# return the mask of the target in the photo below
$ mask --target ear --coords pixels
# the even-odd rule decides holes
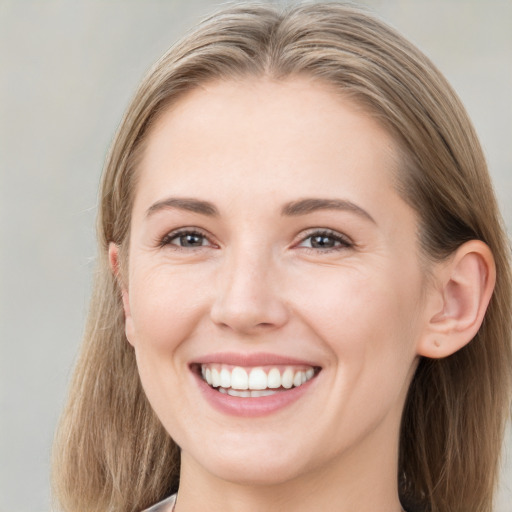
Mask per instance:
[[[427,324],[425,334],[420,338],[417,348],[418,354],[430,358],[441,358],[451,355],[469,343],[476,334],[481,325],[495,285],[496,275],[494,259],[490,249],[484,242],[473,240],[462,245],[451,257],[437,265],[434,269],[434,285],[429,292],[429,297],[427,301]]]
[[[109,247],[109,261],[111,270],[116,279],[121,292],[123,307],[125,318],[125,331],[128,341],[133,345],[131,339],[133,339],[133,324],[131,314],[128,290],[121,274],[120,266],[119,247],[116,243],[110,242]]]

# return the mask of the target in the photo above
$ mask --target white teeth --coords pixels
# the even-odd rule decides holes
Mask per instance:
[[[228,388],[231,387],[231,373],[225,368],[223,368],[220,373],[220,386],[224,388]]]
[[[213,368],[211,371],[212,386],[215,387],[219,387],[220,385],[220,377],[219,372],[217,369]]]
[[[302,382],[302,378],[303,374],[305,379],[305,373],[300,371],[296,373],[293,379],[293,386],[297,387],[301,385],[303,381]]]
[[[268,374],[267,379],[267,384],[268,388],[275,389],[281,387],[281,375],[278,369],[276,368],[272,368]]]
[[[231,388],[240,390],[244,390],[248,389],[249,385],[249,381],[247,373],[244,368],[238,367],[234,367],[231,373]]]
[[[282,387],[289,389],[292,387],[293,383],[293,377],[294,379],[293,371],[291,368],[287,368],[284,372],[281,379],[282,383]]]
[[[267,389],[263,390],[254,390],[249,393],[251,393],[251,397],[255,397],[268,396],[272,395],[276,393],[276,391],[268,390],[270,389]]]
[[[249,389],[254,390],[263,390],[267,388],[267,375],[262,368],[255,368],[251,370],[249,377]]]
[[[224,394],[227,394],[231,396],[242,397],[256,397],[269,396],[278,392],[271,390],[236,390],[231,388],[226,390],[222,388],[219,388],[219,391]]]
[[[201,374],[204,380],[211,386],[218,389],[219,392],[233,396],[252,397],[267,396],[276,392],[280,388],[289,389],[300,386],[311,379],[315,376],[315,370],[311,367],[286,367],[281,375],[282,368],[275,367],[265,369],[261,367],[255,367],[251,369],[247,369],[237,366],[233,367],[216,363],[217,364],[202,364],[200,368]]]
[[[227,394],[232,396],[245,397],[250,397],[251,395],[251,391],[247,390],[238,390],[230,388],[230,389],[227,390]]]

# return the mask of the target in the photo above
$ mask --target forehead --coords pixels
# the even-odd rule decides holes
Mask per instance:
[[[168,193],[190,195],[191,187],[198,193],[206,193],[214,199],[216,194],[250,188],[255,191],[301,194],[306,187],[310,194],[324,194],[351,188],[354,194],[366,181],[375,188],[392,190],[396,172],[399,166],[397,147],[392,137],[357,103],[334,92],[333,87],[307,78],[296,78],[280,81],[262,78],[212,82],[191,91],[161,114],[148,136],[139,169],[139,184],[136,199],[145,201],[170,189]]]

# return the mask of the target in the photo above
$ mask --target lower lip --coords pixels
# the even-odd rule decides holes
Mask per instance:
[[[302,397],[310,388],[316,377],[299,386],[286,391],[279,391],[272,395],[259,397],[237,397],[222,393],[211,387],[199,376],[195,375],[197,381],[200,389],[208,402],[216,409],[222,413],[242,417],[253,417],[269,415],[290,405]]]

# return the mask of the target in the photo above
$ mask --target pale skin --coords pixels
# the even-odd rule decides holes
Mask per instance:
[[[119,261],[118,246],[110,244],[110,261],[122,287],[127,339],[135,349],[141,380],[149,400],[167,431],[182,449],[182,471],[176,512],[214,511],[233,512],[279,511],[398,512],[397,463],[400,416],[419,356],[446,357],[468,343],[479,328],[495,282],[493,257],[485,244],[472,240],[445,261],[427,264],[418,251],[418,217],[393,187],[401,166],[395,142],[371,116],[324,85],[300,77],[279,82],[264,78],[209,83],[193,91],[162,115],[150,133],[142,162],[133,208],[128,262]],[[204,356],[217,353],[252,354],[264,353],[306,360],[320,370],[299,399],[269,414],[253,417],[228,414],[213,407],[198,389],[198,378],[190,367]],[[304,199],[321,200],[302,204],[302,210],[296,206]]]

